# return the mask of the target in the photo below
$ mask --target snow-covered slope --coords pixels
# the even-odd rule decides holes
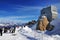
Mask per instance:
[[[58,18],[54,20],[49,24],[54,25],[54,29],[51,31],[46,31],[45,34],[52,35],[60,35],[60,18]],[[34,25],[32,25],[31,29],[36,30],[37,23]]]
[[[46,31],[46,32],[38,30],[34,30],[36,29],[36,25],[37,25],[36,23],[33,27],[29,28],[28,26],[16,28],[16,32],[12,34],[13,33],[3,33],[3,36],[0,36],[0,40],[60,40],[60,36],[58,34],[59,34],[60,34],[59,29],[60,31],[60,26],[59,28],[60,24],[60,21],[58,19],[51,22],[51,24],[55,26],[54,30],[50,31]],[[49,34],[55,34],[56,32],[57,34],[57,35],[46,35]]]
[[[31,29],[36,30],[37,24],[37,23],[33,25],[32,25]]]
[[[54,29],[51,31],[47,31],[46,34],[53,35],[60,35],[60,19],[56,19],[52,21],[51,24],[52,25],[54,25]]]
[[[26,27],[21,29],[19,32],[20,34],[27,37],[27,39],[32,40],[59,40],[60,38],[60,36],[58,35],[54,35],[50,36],[46,34],[44,34],[44,31],[34,30],[33,30],[27,26]],[[26,30],[27,29],[29,30]],[[29,31],[30,30],[32,31]]]

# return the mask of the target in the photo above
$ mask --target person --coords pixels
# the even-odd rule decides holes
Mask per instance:
[[[2,37],[2,28],[0,28],[0,34]]]
[[[4,33],[8,32],[7,31],[7,27],[4,27]]]
[[[14,31],[15,34],[16,27],[15,26],[13,31]]]
[[[15,32],[15,28],[13,27],[11,27],[10,30],[11,33],[14,33]]]
[[[12,33],[16,33],[15,32],[16,27],[13,27],[12,32]]]

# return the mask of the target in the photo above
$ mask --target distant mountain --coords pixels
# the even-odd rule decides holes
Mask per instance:
[[[33,20],[31,21],[30,21],[24,25],[28,25],[29,27],[33,27],[33,25],[35,25],[37,21]]]

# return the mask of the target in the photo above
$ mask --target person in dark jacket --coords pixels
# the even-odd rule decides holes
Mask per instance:
[[[13,27],[12,33],[16,33],[15,32],[16,27]]]
[[[8,32],[7,31],[7,27],[4,28],[4,33]]]
[[[2,37],[2,28],[0,28],[0,34]]]

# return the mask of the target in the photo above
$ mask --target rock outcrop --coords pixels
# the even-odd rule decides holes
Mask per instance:
[[[42,16],[42,17],[38,22],[36,30],[37,29],[38,30],[45,31],[47,26],[49,22],[46,16]]]
[[[50,7],[43,8],[41,11],[40,18],[39,16],[37,27],[36,29],[44,31],[46,30],[51,31],[54,29],[54,25],[51,25],[50,23],[57,18],[58,13],[55,6],[48,6]]]

